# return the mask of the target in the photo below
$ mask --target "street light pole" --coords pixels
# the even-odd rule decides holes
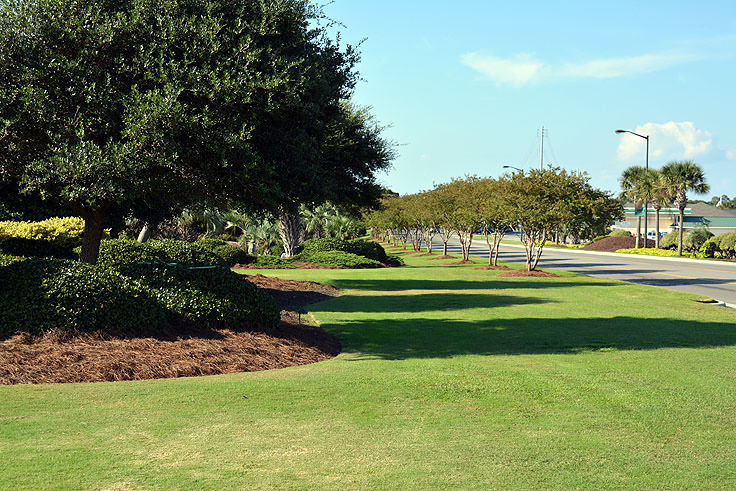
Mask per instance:
[[[629,130],[617,129],[614,133],[620,134],[625,133],[629,133],[644,139],[646,140],[646,150],[645,171],[648,176],[649,145],[649,135],[642,135]],[[647,248],[647,236],[648,230],[647,226],[648,212],[648,198],[645,198],[644,215],[644,248]],[[636,203],[635,208],[636,210]]]

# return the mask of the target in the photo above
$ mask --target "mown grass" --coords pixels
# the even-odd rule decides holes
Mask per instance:
[[[329,282],[345,289],[343,296],[312,306],[313,316],[343,341],[344,353],[332,361],[268,372],[184,379],[114,383],[0,387],[0,488],[316,488],[339,489],[378,488],[670,488],[724,489],[736,487],[736,311],[697,303],[693,295],[563,273],[561,278],[499,278],[498,273],[406,256],[409,267],[374,270],[299,270],[255,271],[287,278]]]

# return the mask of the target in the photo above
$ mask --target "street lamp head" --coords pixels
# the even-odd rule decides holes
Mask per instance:
[[[622,133],[626,133],[627,131],[628,130],[619,129],[615,130],[616,131],[614,132],[618,134]]]

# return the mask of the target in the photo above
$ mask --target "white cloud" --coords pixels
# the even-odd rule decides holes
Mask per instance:
[[[736,151],[728,150],[726,153],[726,158],[729,160],[736,160]]]
[[[697,129],[692,122],[670,122],[659,124],[650,122],[637,127],[632,131],[649,137],[650,147],[650,160],[665,161],[683,159],[692,159],[709,153],[713,148],[713,138],[710,132]],[[645,147],[645,140],[634,135],[628,134],[623,134],[618,149],[618,158],[623,161],[640,160],[644,157]]]
[[[507,59],[475,53],[467,53],[461,57],[461,62],[471,68],[492,80],[502,84],[507,84],[515,86],[521,86],[531,81],[538,76],[543,64],[530,55],[517,55],[513,58]]]
[[[566,63],[558,66],[546,63],[528,54],[519,54],[509,58],[504,58],[472,52],[461,56],[461,62],[489,79],[501,84],[506,84],[518,87],[532,82],[536,82],[548,79],[603,79],[625,77],[662,70],[680,64],[695,60],[699,58],[693,55],[672,53],[659,53],[628,57],[597,59],[579,63]]]

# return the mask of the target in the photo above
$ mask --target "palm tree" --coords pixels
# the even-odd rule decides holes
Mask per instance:
[[[687,204],[687,192],[692,191],[699,193],[705,193],[709,191],[710,187],[705,181],[704,171],[693,161],[687,161],[673,161],[663,167],[661,171],[665,177],[665,182],[666,188],[679,210],[679,230],[678,255],[682,256],[683,238],[683,228],[684,210]]]
[[[641,166],[631,166],[624,170],[619,180],[621,183],[622,190],[621,197],[624,199],[634,201],[635,208],[645,200],[644,196],[648,193],[647,189],[648,185],[647,180],[647,170]],[[640,248],[641,232],[641,216],[638,216],[636,242],[636,248]]]
[[[246,229],[244,233],[241,237],[241,242],[249,241],[254,243],[256,247],[262,247],[264,255],[269,255],[272,253],[271,248],[281,242],[281,238],[279,232],[278,225],[274,222],[268,220],[264,220],[260,223],[251,223]]]
[[[659,249],[660,233],[660,210],[664,207],[670,205],[671,199],[666,183],[665,175],[660,171],[654,170],[649,172],[653,179],[652,188],[652,194],[650,200],[656,214],[656,228],[655,247]]]

